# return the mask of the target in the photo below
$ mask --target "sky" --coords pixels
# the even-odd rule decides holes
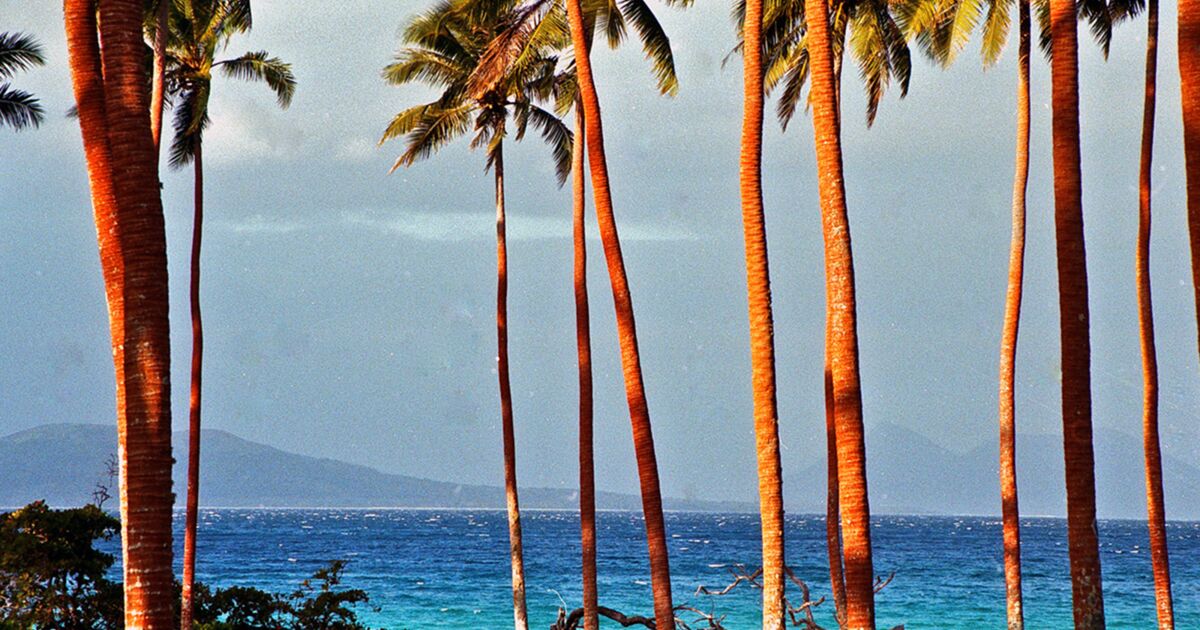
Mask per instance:
[[[378,76],[397,48],[397,31],[426,1],[309,3],[255,0],[255,31],[232,42],[227,56],[262,48],[292,63],[299,83],[292,108],[280,112],[266,86],[216,79],[205,148],[206,222],[204,229],[205,425],[296,452],[351,461],[398,473],[469,483],[499,484],[502,478],[494,319],[495,263],[492,186],[482,155],[458,141],[427,161],[388,175],[401,146],[376,144],[391,115],[430,96],[422,87],[388,87]],[[996,439],[997,367],[1008,255],[1015,110],[1015,46],[985,73],[972,46],[949,71],[916,57],[908,98],[890,90],[873,128],[867,130],[860,84],[847,72],[843,148],[856,269],[865,422],[899,424],[958,452]],[[721,65],[734,40],[728,5],[701,1],[687,11],[656,6],[673,46],[680,80],[678,97],[661,97],[637,45],[593,51],[615,204],[638,323],[645,377],[665,495],[753,501],[756,492],[744,266],[737,171],[742,85],[739,58]],[[15,86],[37,93],[50,115],[39,130],[0,134],[0,435],[51,422],[113,422],[114,390],[103,289],[78,126],[61,114],[72,104],[59,2],[0,0],[2,29],[32,32],[45,44],[49,64],[17,77]],[[1094,420],[1098,431],[1141,434],[1141,378],[1133,272],[1145,22],[1120,26],[1107,63],[1081,28],[1081,88],[1084,203],[1092,321]],[[510,346],[521,485],[567,487],[576,483],[577,396],[568,191],[556,189],[549,149],[533,136],[506,151],[510,246]],[[785,134],[768,118],[764,173],[778,360],[780,426],[786,485],[823,483],[793,476],[823,456],[823,268],[811,125],[799,116]],[[1192,462],[1200,458],[1200,378],[1186,239],[1184,178],[1173,2],[1162,4],[1152,261],[1159,357],[1163,441],[1168,453]],[[1017,370],[1018,431],[1057,434],[1061,423],[1047,65],[1039,54],[1033,68],[1033,127],[1025,298]],[[600,489],[635,493],[637,484],[608,280],[592,225],[589,278],[596,385],[596,451]],[[177,428],[186,426],[189,346],[187,288],[192,174],[163,171],[171,282],[173,412]]]

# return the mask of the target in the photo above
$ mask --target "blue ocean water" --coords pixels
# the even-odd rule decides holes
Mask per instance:
[[[345,586],[366,589],[378,610],[363,610],[361,617],[375,627],[402,629],[512,627],[506,518],[502,511],[390,510],[282,510],[226,509],[201,511],[197,579],[216,586],[247,585],[290,593],[299,581],[331,559],[348,559]],[[1004,628],[1004,597],[1000,524],[998,518],[964,517],[876,516],[872,522],[876,573],[895,573],[895,578],[876,598],[880,628]],[[723,587],[729,580],[724,564],[756,565],[759,551],[758,518],[752,514],[668,513],[667,520],[675,601],[725,615],[729,629],[759,628],[760,592],[741,587],[722,597],[696,596],[697,586]],[[573,609],[580,604],[578,515],[570,512],[529,511],[522,514],[531,628],[548,628],[564,602]],[[1145,523],[1133,521],[1100,522],[1105,606],[1109,628],[1154,628],[1154,599]],[[1070,628],[1071,614],[1065,521],[1039,518],[1022,521],[1026,622],[1030,628]],[[632,614],[651,612],[651,597],[642,518],[636,513],[606,512],[598,514],[598,556],[601,604]],[[1200,628],[1200,522],[1175,522],[1168,525],[1178,628]],[[829,594],[823,517],[796,515],[787,518],[787,562],[810,585],[814,598]],[[818,622],[833,628],[831,602],[816,607]],[[182,513],[177,515],[176,545],[181,541]]]

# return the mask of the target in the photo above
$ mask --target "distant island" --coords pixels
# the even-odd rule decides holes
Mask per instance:
[[[366,466],[288,452],[219,430],[203,430],[202,505],[214,507],[292,507],[503,508],[504,498],[501,487],[459,484],[383,472]],[[996,478],[997,447],[992,439],[965,453],[952,452],[914,432],[889,423],[867,428],[871,461],[869,480],[873,513],[914,514],[997,515],[999,502]],[[72,506],[88,502],[97,483],[106,480],[106,460],[117,450],[114,425],[84,424],[50,424],[0,437],[0,506],[19,506],[41,498],[53,505]],[[1096,433],[1098,513],[1101,518],[1145,519],[1140,441],[1120,434]],[[1022,513],[1026,516],[1059,516],[1066,514],[1060,437],[1047,435],[1021,435],[1018,445]],[[1200,520],[1200,469],[1168,457],[1164,461],[1168,515],[1173,520]],[[787,475],[786,500],[789,513],[824,513],[825,464],[819,459],[801,471]],[[520,488],[523,509],[576,509],[578,498],[573,488]],[[666,498],[665,507],[674,511],[757,512],[756,503]],[[601,509],[640,510],[640,499],[635,495],[600,491],[597,504]],[[175,486],[182,503],[183,463],[175,465]],[[185,431],[174,433],[175,453],[184,453]]]

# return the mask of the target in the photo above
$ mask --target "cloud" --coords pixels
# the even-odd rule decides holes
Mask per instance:
[[[343,218],[346,224],[400,237],[426,241],[455,242],[494,238],[495,225],[491,215],[482,213],[402,211],[382,219],[375,213],[346,213]],[[509,240],[520,241],[570,239],[571,223],[566,217],[508,217],[507,236]],[[625,241],[660,242],[691,241],[699,240],[695,234],[679,226],[643,223],[620,223],[618,227],[621,239]],[[594,225],[589,225],[588,239],[599,240],[598,231]]]
[[[213,226],[218,230],[241,234],[284,234],[293,233],[310,229],[316,226],[298,221],[265,216],[260,214],[255,215],[231,221],[218,222]]]

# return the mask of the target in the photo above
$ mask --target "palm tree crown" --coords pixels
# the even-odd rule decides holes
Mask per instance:
[[[44,118],[44,112],[37,98],[28,92],[11,87],[8,80],[18,72],[26,71],[34,67],[44,65],[45,61],[43,49],[35,39],[27,34],[16,32],[2,32],[0,36],[0,126],[7,126],[19,131],[28,127],[38,127]]]

